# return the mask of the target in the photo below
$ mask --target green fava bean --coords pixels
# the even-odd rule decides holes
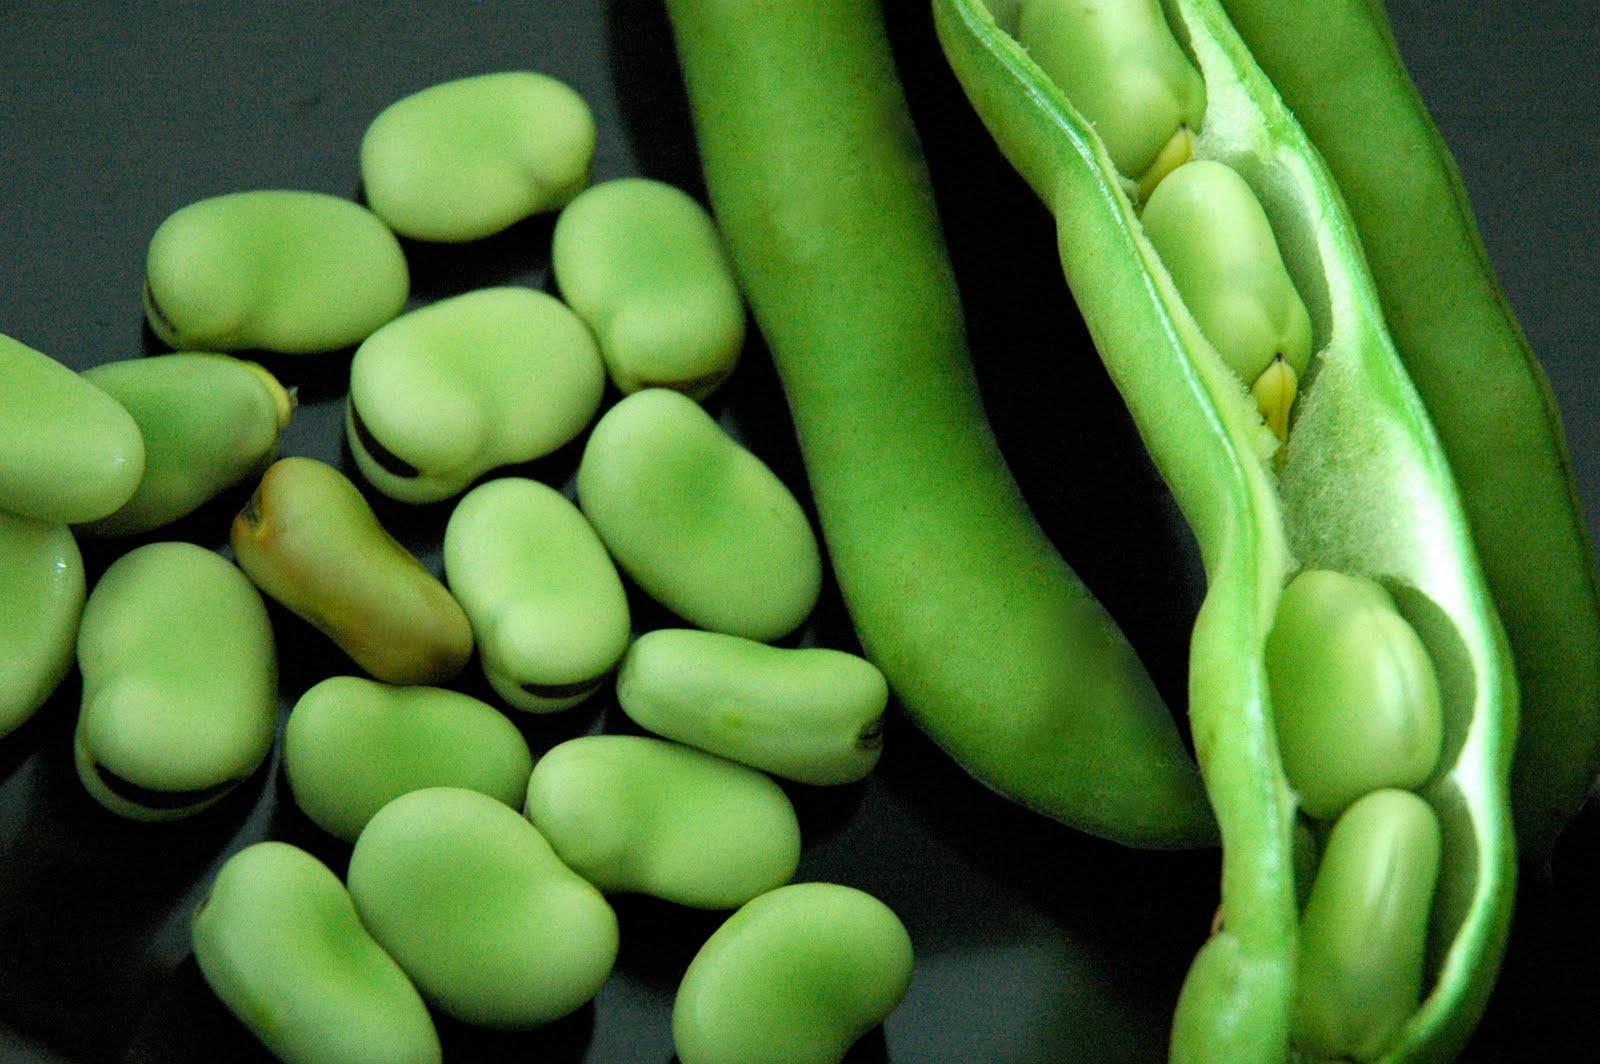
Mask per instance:
[[[500,478],[477,487],[458,503],[446,528],[443,548],[446,577],[472,624],[484,673],[497,693],[515,708],[536,712],[556,711],[576,704],[591,696],[626,651],[631,633],[629,605],[620,576],[592,526],[576,506],[551,487],[525,478]]]
[[[284,770],[297,806],[315,823],[337,837],[353,843],[366,823],[384,805],[403,794],[426,787],[453,786],[478,791],[515,808],[522,802],[533,763],[526,741],[514,725],[496,709],[463,693],[427,686],[392,686],[355,676],[335,676],[314,685],[295,704],[286,723],[283,750]]]
[[[670,184],[643,178],[628,178],[596,184],[579,195],[559,216],[552,237],[551,266],[563,297],[594,331],[613,383],[626,395],[647,387],[670,387],[699,400],[707,396],[734,370],[745,338],[744,306],[711,216],[691,196]]]
[[[1381,585],[1369,579],[1336,572],[1311,570],[1298,574],[1285,588],[1266,642],[1266,664],[1284,772],[1308,814],[1325,819],[1337,816],[1350,802],[1371,791],[1386,787],[1420,789],[1435,769],[1440,756],[1443,724],[1438,683],[1426,649]]]
[[[376,215],[354,202],[318,192],[270,189],[232,193],[189,204],[167,217],[152,236],[146,262],[145,311],[152,330],[163,342],[179,350],[222,351],[256,348],[291,354],[324,352],[354,345],[400,312],[409,294],[409,270],[397,239]]]
[[[323,632],[374,678],[396,684],[441,682],[461,672],[474,646],[470,624],[458,603],[432,573],[384,529],[357,487],[334,467],[305,457],[280,458],[266,471],[254,495],[233,522],[230,540],[238,564],[261,590]]]
[[[515,810],[478,792],[454,788],[429,788],[408,793],[384,806],[365,826],[350,857],[347,884],[363,922],[435,1007],[465,1022],[500,1028],[531,1028],[573,1012],[595,996],[614,964],[618,943],[617,917],[597,889],[564,865],[537,830]]]
[[[39,521],[0,512],[0,740],[26,721],[52,695],[70,668],[86,591],[82,559],[74,537],[66,525]]]
[[[273,376],[259,365],[219,354],[179,353],[157,357],[122,360],[86,369],[84,377],[122,403],[139,425],[145,444],[145,466],[138,488],[125,504],[109,516],[77,526],[80,532],[97,536],[122,536],[149,531],[180,519],[225,490],[262,471],[277,455],[281,432],[290,419],[295,401]]]
[[[540,458],[573,439],[595,416],[606,384],[604,367],[590,331],[574,313],[553,296],[528,288],[498,287],[466,293],[408,313],[385,325],[361,344],[352,361],[345,427],[349,445],[363,476],[383,493],[404,502],[425,503],[455,495],[493,467]]]
[[[913,971],[912,943],[901,921],[887,906],[862,890],[831,883],[801,883],[778,888],[745,904],[711,935],[691,962],[679,986],[673,1009],[673,1039],[681,1064],[838,1064],[861,1036],[882,1023],[905,996]]]
[[[800,858],[800,828],[791,802],[774,780],[753,769],[667,740],[631,735],[590,735],[559,743],[536,762],[527,786],[525,813],[565,863],[604,892],[638,892],[696,908],[731,909],[790,880]]]
[[[269,841],[250,845],[227,859],[192,919],[192,950],[203,977],[220,1000],[278,1059],[289,1064],[436,1064],[443,1056],[435,1026],[420,995],[403,972],[363,926],[346,889],[335,874],[313,856],[289,844]]]
[[[1299,1049],[1314,1061],[1375,1060],[1383,1056],[1421,999],[1428,925],[1440,863],[1440,824],[1426,801],[1409,791],[1379,789],[1354,802],[1334,825],[1302,915],[1294,1009],[1294,1038]]]
[[[889,691],[881,671],[861,657],[825,647],[780,648],[734,636],[686,629],[660,629],[643,634],[630,646],[617,675],[617,700],[631,719],[652,732],[801,783],[828,785],[855,782],[870,773],[882,753],[883,719]]]
[[[652,388],[622,399],[598,421],[589,438],[576,476],[579,504],[620,566],[651,596],[696,626],[765,641],[792,632],[810,614],[821,588],[821,557],[815,536],[795,496],[758,457],[739,445],[694,401],[669,389]]]
[[[1187,142],[1200,128],[1206,101],[1204,82],[1168,28],[1158,0],[1023,0],[1017,17],[1016,36],[1039,65],[1094,125],[1119,173],[1137,179],[1156,168],[1155,180],[1140,182],[1155,188],[1165,155],[1176,154],[1180,163],[1188,154]]]
[[[137,423],[121,404],[65,365],[0,333],[0,510],[52,523],[74,523],[102,518],[124,504],[137,488],[144,468],[144,442]]]
[[[167,542],[141,546],[115,561],[96,584],[85,605],[78,634],[77,657],[83,679],[82,704],[74,739],[78,775],[91,795],[109,810],[137,820],[166,820],[187,816],[213,804],[256,770],[270,751],[277,722],[277,661],[271,626],[261,597],[237,568],[219,555],[189,543]]]
[[[531,215],[558,208],[572,199],[588,181],[596,139],[593,117],[581,96],[559,80],[533,72],[508,71],[463,78],[434,85],[388,105],[372,122],[361,141],[360,166],[365,195],[373,211],[401,235],[428,241],[463,242],[492,235]]]

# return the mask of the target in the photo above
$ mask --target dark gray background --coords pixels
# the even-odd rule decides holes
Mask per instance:
[[[139,298],[145,242],[167,213],[201,196],[270,185],[357,195],[356,147],[365,124],[389,101],[438,80],[497,69],[533,68],[567,80],[590,101],[601,129],[595,179],[642,173],[699,189],[666,23],[654,0],[330,4],[226,2],[0,4],[0,331],[79,367],[156,350],[142,328]],[[1172,999],[1216,905],[1216,855],[1133,853],[1083,837],[1009,806],[968,781],[903,722],[892,719],[883,766],[865,785],[829,792],[794,788],[807,842],[800,878],[841,880],[875,892],[903,915],[918,949],[918,970],[905,1005],[850,1058],[914,1063],[1162,1060]],[[105,814],[79,791],[67,748],[77,695],[75,675],[30,725],[0,743],[0,1060],[163,1061],[265,1058],[209,993],[188,956],[186,918],[226,853],[267,835],[301,843],[341,870],[349,850],[321,835],[291,806],[275,762],[214,811],[176,826],[137,826]],[[1187,625],[1201,594],[1191,545],[1100,371],[1058,279],[1049,221],[987,145],[933,47],[924,3],[891,3],[892,26],[933,167],[967,303],[976,358],[1003,443],[1041,519],[1129,632],[1173,705],[1181,705]],[[1401,46],[1459,161],[1496,268],[1561,401],[1591,527],[1600,519],[1600,415],[1595,410],[1600,180],[1600,22],[1569,4],[1488,0],[1474,4],[1390,4]],[[1525,882],[1506,970],[1468,1061],[1594,1060],[1600,1041],[1589,1014],[1600,987],[1600,817],[1586,810],[1546,875]],[[505,1036],[442,1023],[448,1060],[670,1061],[669,1007],[679,973],[717,917],[619,898],[624,943],[616,974],[592,1007],[541,1032]],[[497,281],[546,284],[549,221],[535,221],[469,250],[410,248],[418,301]],[[803,484],[781,399],[757,344],[714,409],[799,490]],[[349,354],[270,363],[304,400],[283,449],[349,465],[337,425]],[[306,625],[276,609],[286,706],[316,679],[350,667]],[[409,508],[374,499],[382,518],[432,565],[447,506]],[[536,750],[584,730],[625,727],[603,698],[595,708],[523,724]],[[220,546],[242,489],[164,535]],[[846,646],[850,635],[830,594],[806,637]],[[571,449],[527,471],[563,483],[576,453]],[[128,544],[86,550],[92,577]]]

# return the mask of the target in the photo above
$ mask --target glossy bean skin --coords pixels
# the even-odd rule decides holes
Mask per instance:
[[[571,200],[588,181],[597,134],[589,106],[572,88],[549,76],[527,71],[502,71],[435,84],[392,103],[376,117],[361,138],[360,163],[364,193],[374,212],[397,232],[416,239],[440,242],[464,242],[492,235],[533,214],[558,208]]]
[[[84,567],[77,544],[68,526],[0,512],[0,740],[28,720],[58,687],[71,666],[86,589]]]
[[[1307,814],[1327,820],[1337,816],[1351,801],[1380,788],[1420,789],[1432,774],[1440,758],[1443,728],[1438,682],[1426,649],[1381,585],[1372,580],[1329,571],[1303,570],[1286,587],[1265,644],[1266,664],[1284,772]]]
[[[219,555],[187,542],[162,542],[136,548],[114,562],[95,585],[85,605],[78,634],[77,659],[83,679],[82,703],[74,738],[77,773],[92,797],[114,813],[139,820],[168,820],[192,814],[216,802],[255,771],[270,751],[277,720],[277,661],[271,625],[261,597],[237,568]]]
[[[355,1064],[380,1060],[397,1064],[437,1064],[443,1055],[433,1021],[413,984],[364,928],[345,888],[336,875],[313,856],[284,842],[253,843],[225,861],[191,921],[194,957],[209,987],[237,1018],[280,1060],[290,1064]]]
[[[621,568],[651,596],[697,626],[759,640],[774,640],[796,629],[810,613],[821,590],[821,558],[814,532],[794,495],[758,457],[735,442],[697,403],[676,391],[653,387],[622,399],[602,416],[586,443],[577,476],[578,503]]]
[[[1296,1046],[1318,1060],[1371,1060],[1381,1057],[1421,999],[1428,920],[1440,864],[1440,824],[1425,800],[1407,790],[1376,790],[1353,802],[1334,825],[1302,915],[1294,1025]]]
[[[576,705],[593,694],[626,651],[631,634],[630,611],[621,579],[601,540],[579,509],[553,488],[526,478],[500,478],[476,487],[455,507],[445,531],[443,550],[447,581],[471,622],[484,673],[497,693],[516,709],[547,713]]]
[[[537,761],[527,785],[525,813],[565,863],[605,893],[636,892],[696,908],[732,909],[790,880],[800,860],[800,829],[793,806],[781,788],[761,772],[692,748],[652,737],[625,735],[587,735],[558,744]]]
[[[334,467],[308,458],[289,457],[275,462],[264,474],[253,496],[233,522],[230,541],[240,567],[261,590],[323,632],[374,678],[390,683],[439,683],[460,673],[473,647],[470,623],[451,594],[410,552],[383,528],[358,488]]]
[[[552,269],[563,297],[595,332],[613,384],[626,395],[647,387],[671,388],[703,400],[735,369],[745,335],[745,310],[712,219],[696,200],[676,187],[648,178],[625,178],[597,184],[582,193],[559,215],[552,238]]]
[[[872,896],[849,886],[821,882],[793,884],[764,894],[739,909],[706,941],[683,976],[673,1007],[674,1044],[681,1064],[839,1064],[854,1043],[884,1020],[902,1000],[913,974],[912,940],[893,911]]]
[[[401,312],[410,290],[409,270],[397,239],[376,215],[354,202],[323,193],[297,190],[269,189],[224,194],[184,206],[167,217],[153,234],[146,257],[145,316],[156,336],[176,350],[223,351],[257,348],[291,354],[320,353],[354,345]]]
[[[72,523],[102,518],[124,504],[137,488],[144,467],[144,443],[137,423],[121,404],[68,367],[10,337],[0,334],[0,510],[52,523]]]
[[[1382,5],[1362,0],[1327,0],[1289,5],[1247,0],[1223,0],[1245,41],[1298,117],[1344,191],[1400,355],[1435,424],[1461,491],[1478,552],[1513,650],[1522,709],[1512,777],[1512,801],[1519,855],[1527,867],[1546,862],[1560,832],[1585,798],[1600,766],[1600,580],[1557,406],[1542,368],[1495,277],[1456,164],[1403,65]]]
[[[613,967],[618,943],[617,917],[598,890],[562,864],[541,834],[516,811],[483,794],[455,788],[430,788],[409,793],[385,805],[365,826],[352,852],[346,883],[363,921],[433,1006],[465,1022],[500,1028],[531,1028],[573,1012],[593,997]]]
[[[883,717],[889,692],[882,673],[866,659],[827,647],[781,648],[722,634],[685,629],[659,629],[641,635],[628,649],[617,676],[617,701],[632,720],[652,732],[797,782],[819,785],[847,784],[864,778],[876,764],[882,752]]]
[[[85,370],[84,377],[119,401],[136,420],[145,444],[145,469],[134,495],[113,514],[78,526],[78,531],[95,536],[121,536],[150,531],[183,517],[223,491],[259,473],[277,456],[281,433],[292,417],[293,397],[261,366],[224,355],[205,353],[178,353],[157,357],[114,361]]]
[[[584,323],[558,299],[533,289],[506,286],[482,289],[436,302],[393,320],[365,340],[354,355],[346,414],[346,437],[362,475],[385,495],[410,503],[432,502],[458,494],[480,476],[498,466],[535,460],[569,442],[593,419],[601,401],[606,376],[597,346]]]
[[[938,225],[929,181],[880,19],[871,6],[846,1],[780,6],[750,0],[673,0],[668,4],[713,211],[750,307],[772,353],[794,421],[830,562],[866,657],[881,669],[910,717],[974,777],[1005,796],[1075,827],[1129,844],[1157,847],[1201,846],[1216,836],[1196,770],[1159,694],[1108,613],[1086,591],[1032,516],[993,437],[968,353],[959,298]]]
[[[533,761],[525,739],[511,722],[491,706],[462,693],[435,687],[386,685],[362,677],[338,676],[319,682],[303,694],[290,712],[284,732],[283,765],[295,802],[306,815],[329,833],[352,844],[373,814],[396,797],[428,786],[452,786],[478,791],[516,808],[522,803]]]
[[[1384,1053],[1392,1060],[1448,1059],[1464,1044],[1484,1007],[1507,938],[1516,871],[1506,783],[1518,707],[1510,657],[1442,446],[1388,336],[1361,247],[1333,178],[1213,0],[1178,0],[1165,8],[1206,82],[1208,106],[1195,156],[1225,163],[1247,182],[1261,203],[1312,323],[1313,361],[1282,440],[1201,332],[1140,225],[1120,175],[1109,169],[1093,128],[987,7],[977,0],[935,0],[937,32],[958,79],[1000,148],[1056,218],[1060,266],[1107,369],[1199,544],[1209,586],[1190,643],[1189,722],[1223,841],[1220,926],[1199,951],[1179,996],[1170,1049],[1172,1061],[1280,1063],[1290,1054],[1292,1001],[1298,966],[1294,841],[1300,811],[1275,739],[1264,647],[1284,584],[1303,567],[1377,578],[1390,591],[1428,650],[1440,682],[1446,742],[1423,796],[1442,814],[1441,874],[1423,995]]]

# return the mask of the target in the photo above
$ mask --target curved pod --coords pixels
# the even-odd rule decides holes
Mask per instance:
[[[134,418],[113,398],[62,363],[0,333],[0,510],[47,522],[73,523],[101,518],[121,507],[137,489],[144,466],[144,441]]]
[[[0,740],[30,718],[58,687],[71,666],[86,589],[83,561],[71,530],[64,524],[49,523],[0,512]]]
[[[385,325],[360,345],[352,361],[345,434],[362,475],[383,493],[404,502],[425,503],[455,495],[492,468],[541,458],[574,438],[590,423],[600,405],[606,376],[599,352],[585,324],[560,301],[538,290],[499,286],[470,292],[410,312]]]
[[[638,892],[697,908],[732,909],[792,878],[800,857],[800,829],[793,806],[781,787],[760,772],[699,750],[657,738],[625,735],[590,735],[560,743],[537,761],[527,786],[525,813],[567,865],[604,892]]]
[[[78,773],[90,795],[111,811],[136,820],[167,820],[194,814],[218,800],[257,769],[270,751],[277,720],[277,660],[271,626],[262,599],[242,573],[222,556],[189,543],[163,542],[136,548],[114,562],[95,585],[84,608],[76,648],[83,680],[82,703],[73,742]]]
[[[579,509],[554,489],[533,480],[504,477],[477,487],[459,502],[446,528],[443,547],[446,578],[472,623],[484,672],[496,692],[515,708],[536,712],[556,711],[576,704],[591,696],[625,652],[631,633],[629,608],[621,579],[597,534]]]

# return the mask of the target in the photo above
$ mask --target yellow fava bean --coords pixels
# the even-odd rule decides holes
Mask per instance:
[[[194,957],[206,981],[218,998],[278,1059],[291,1064],[437,1064],[443,1055],[432,1019],[414,985],[362,925],[345,887],[327,867],[308,853],[282,842],[262,842],[247,847],[226,860],[191,922]]]
[[[375,214],[353,202],[318,192],[271,189],[226,194],[184,206],[164,220],[153,235],[146,258],[145,313],[152,330],[164,343],[183,350],[226,351],[253,348],[296,354],[329,351],[356,344],[400,312],[409,294],[409,269],[397,239]]]
[[[1380,789],[1354,802],[1335,824],[1302,915],[1293,1026],[1295,1043],[1314,1060],[1369,1061],[1378,1058],[1420,1002],[1429,916],[1439,870],[1441,840],[1438,820],[1425,800],[1408,791]]]
[[[74,523],[102,518],[124,504],[137,488],[144,468],[144,443],[137,423],[120,403],[67,366],[7,336],[0,334],[0,510],[51,523]]]
[[[647,387],[668,387],[700,400],[711,393],[735,368],[746,332],[743,303],[712,218],[694,198],[672,185],[642,177],[608,181],[585,190],[560,213],[552,236],[551,266],[563,297],[594,331],[612,381],[626,395]]]
[[[290,457],[275,462],[263,476],[257,490],[233,523],[230,541],[240,567],[261,590],[322,631],[374,678],[391,683],[438,683],[457,675],[470,656],[473,644],[470,624],[461,608],[445,587],[401,544],[383,528],[358,488],[334,467],[308,458]]]
[[[425,503],[453,496],[496,466],[525,462],[547,455],[579,434],[599,409],[605,383],[604,365],[588,328],[565,304],[541,291],[510,286],[477,290],[412,311],[383,326],[359,346],[351,365],[345,429],[352,454],[365,478],[386,495],[406,502]]]
[[[810,613],[821,588],[821,557],[815,534],[794,495],[759,458],[733,441],[698,404],[678,392],[654,387],[623,398],[600,419],[589,437],[576,479],[580,506],[619,565],[649,594],[695,626],[764,641],[791,633]]]
[[[364,827],[351,854],[347,882],[362,921],[435,1007],[465,1022],[500,1028],[529,1028],[576,1011],[596,994],[614,965],[618,943],[617,916],[597,889],[564,865],[538,831],[516,811],[485,795],[457,788],[429,788],[408,793],[384,806]]]
[[[1419,788],[1428,780],[1439,760],[1444,729],[1439,687],[1427,649],[1381,585],[1367,578],[1326,570],[1305,570],[1285,586],[1265,648],[1265,662],[1284,771],[1308,814],[1329,820],[1365,793],[1385,787]]]
[[[421,240],[459,243],[488,236],[534,214],[558,208],[573,198],[588,181],[596,139],[595,125],[588,106],[574,90],[554,78],[532,72],[510,71],[467,77],[431,86],[391,104],[372,121],[361,142],[360,166],[367,202],[398,233]]]
[[[818,785],[843,784],[864,778],[879,760],[888,688],[882,673],[866,659],[828,648],[780,648],[734,636],[684,629],[661,629],[646,633],[631,644],[617,675],[617,701],[630,718],[652,732],[795,781]]]
[[[24,723],[54,692],[70,668],[86,591],[84,567],[77,544],[67,525],[33,520],[0,511],[0,740]]]
[[[525,478],[500,478],[476,487],[456,506],[445,531],[443,552],[447,580],[472,624],[485,676],[499,695],[516,708],[536,712],[554,711],[575,705],[592,695],[626,650],[631,633],[629,606],[621,578],[599,537],[579,509],[553,488]]]
[[[563,862],[604,892],[638,892],[697,908],[733,908],[791,879],[800,858],[800,829],[792,804],[777,783],[755,770],[685,746],[646,736],[592,735],[569,740],[554,747],[536,763],[527,786],[525,815],[546,837]]]
[[[109,810],[136,820],[164,820],[190,815],[214,803],[257,769],[270,750],[277,721],[277,662],[271,626],[261,597],[235,566],[217,554],[186,542],[149,543],[125,554],[108,568],[87,599],[78,633],[77,656],[83,679],[82,704],[74,739],[78,775],[91,795]]]
[[[515,726],[492,706],[459,692],[424,686],[392,686],[355,676],[334,676],[313,686],[296,702],[284,728],[283,765],[296,805],[325,831],[353,843],[369,819],[389,801],[411,791],[433,786],[454,786],[481,792],[514,808],[522,803],[533,762],[526,742]]]

